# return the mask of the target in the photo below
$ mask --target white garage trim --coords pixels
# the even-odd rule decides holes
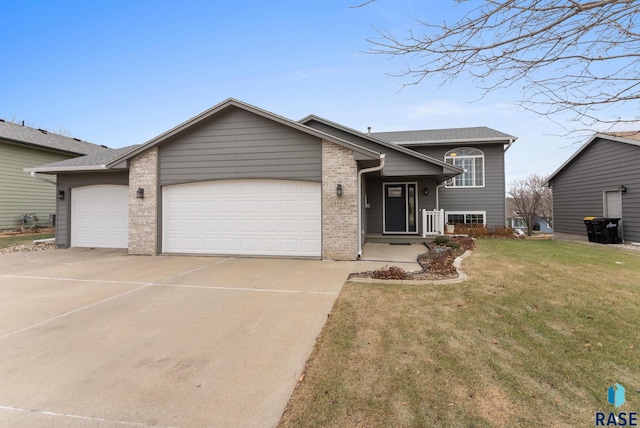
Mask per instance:
[[[321,183],[297,181],[245,179],[201,182],[168,186],[163,187],[162,212],[162,248],[165,253],[223,254],[321,257]]]
[[[71,247],[120,248],[128,248],[128,186],[120,185],[95,185],[71,189]]]

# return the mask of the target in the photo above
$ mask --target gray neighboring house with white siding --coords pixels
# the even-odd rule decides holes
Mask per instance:
[[[61,247],[96,247],[127,248],[130,254],[204,254],[303,257],[353,261],[359,256],[364,242],[377,236],[418,237],[424,228],[419,210],[445,209],[448,221],[504,226],[504,152],[516,138],[488,128],[466,128],[394,135],[362,133],[315,116],[294,121],[234,99],[229,99],[139,146],[110,151],[108,156],[91,156],[39,166],[30,170],[58,176],[58,215],[57,244]],[[399,141],[402,136],[419,140]]]
[[[54,214],[56,206],[56,184],[34,178],[22,169],[35,166],[108,150],[104,147],[76,139],[63,136],[43,130],[9,122],[0,119],[0,230],[13,229],[19,228],[22,224],[21,217],[25,214],[35,214],[38,218],[38,225],[43,226],[49,224],[49,214]],[[35,225],[34,221],[24,223],[28,227]],[[55,177],[46,177],[50,181],[55,181]]]
[[[640,132],[603,133],[595,134],[573,155],[548,178],[547,182],[552,189],[554,234],[556,239],[588,240],[583,218],[588,216],[622,218],[619,228],[619,237],[627,242],[640,242],[640,154]]]

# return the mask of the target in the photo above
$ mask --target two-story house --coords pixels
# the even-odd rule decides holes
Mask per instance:
[[[504,152],[516,138],[488,128],[475,128],[387,133],[362,133],[314,115],[294,121],[234,99],[229,99],[139,146],[113,154],[110,159],[98,162],[90,157],[69,162],[59,162],[30,169],[41,173],[56,174],[58,178],[58,217],[66,224],[57,231],[58,246],[112,246],[128,248],[130,254],[226,254],[307,257],[342,260],[353,260],[360,256],[365,239],[379,235],[418,236],[432,226],[424,224],[422,211],[444,210],[446,222],[504,225]],[[109,208],[108,219],[99,212]],[[84,224],[92,224],[92,229],[80,227]]]
[[[85,155],[109,151],[107,148],[74,138],[64,136],[41,129],[32,128],[21,124],[13,123],[0,119],[0,230],[17,228],[23,225],[28,227],[50,225],[54,219],[50,214],[55,214],[55,177],[32,177],[23,171],[24,168],[51,162],[59,161]]]

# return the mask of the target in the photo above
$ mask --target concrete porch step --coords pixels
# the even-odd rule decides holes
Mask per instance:
[[[428,243],[433,242],[436,236],[428,236],[424,238],[420,235],[365,235],[365,242],[378,243],[405,244],[416,244],[428,242]]]

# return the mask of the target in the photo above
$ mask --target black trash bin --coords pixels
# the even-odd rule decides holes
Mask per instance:
[[[594,235],[595,241],[593,242],[602,243],[603,243],[603,231],[604,219],[600,217],[596,217],[591,220],[592,226],[594,231]]]
[[[592,221],[597,218],[593,216],[587,216],[589,217],[584,217],[583,220],[586,226],[588,237],[589,242],[597,242],[596,238],[593,224]]]
[[[601,229],[602,227],[601,236],[601,243],[606,244],[615,244],[619,243],[618,232],[618,227],[620,218],[602,218]]]

